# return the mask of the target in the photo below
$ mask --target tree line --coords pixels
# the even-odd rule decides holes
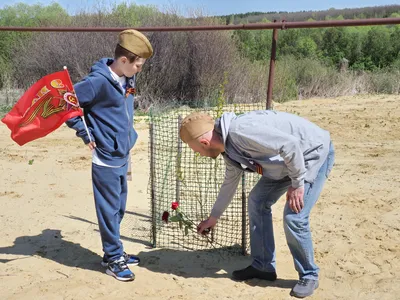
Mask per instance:
[[[341,17],[345,19],[359,19],[380,18],[397,17],[400,10],[400,5],[387,5],[383,6],[379,6],[356,8],[350,8],[338,9],[332,8],[327,10],[311,11],[285,12],[287,11],[255,12],[251,12],[238,14],[224,15],[218,16],[219,18],[223,18],[227,24],[231,23],[233,24],[262,22],[265,19],[271,22],[275,20],[298,21],[303,21],[311,19],[319,21],[333,19]]]
[[[348,62],[349,68],[353,70],[372,71],[389,67],[399,69],[400,67],[400,26],[396,25],[394,26],[372,26],[350,27],[340,27],[309,29],[294,29],[279,31],[277,52],[278,56],[293,55],[298,59],[309,58],[321,61],[321,62],[330,66],[337,67],[344,61]],[[236,31],[234,34],[238,47],[243,56],[247,57],[253,61],[264,61],[270,58],[270,54],[272,34],[271,31],[259,31]]]

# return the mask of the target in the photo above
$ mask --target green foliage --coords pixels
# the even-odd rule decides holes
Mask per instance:
[[[392,47],[390,39],[390,33],[388,29],[384,27],[378,26],[379,27],[374,27],[369,31],[366,39],[364,42],[363,53],[365,58],[369,58],[372,62],[374,66],[378,68],[382,68],[388,66],[391,61],[393,61],[392,52]]]
[[[296,82],[296,77],[293,73],[292,60],[285,59],[278,62],[276,71],[274,89],[273,91],[274,95],[274,100],[280,102],[284,102],[290,100],[297,99],[298,89]],[[294,62],[294,57],[293,60]]]
[[[272,36],[272,32],[269,30],[255,30],[250,31],[236,30],[233,36],[237,46],[239,50],[242,55],[248,58],[252,61],[266,61],[270,56]]]
[[[193,230],[195,226],[194,222],[184,213],[183,213],[179,207],[178,207],[174,209],[173,208],[174,214],[175,215],[171,216],[170,216],[168,212],[164,212],[163,218],[165,218],[166,214],[169,222],[175,222],[179,224],[180,229],[183,229],[183,225],[184,227],[184,233],[187,237],[189,230]],[[175,202],[172,203],[178,205],[180,204],[176,202]]]
[[[298,54],[300,57],[304,57],[317,58],[318,56],[318,51],[316,42],[310,37],[300,37],[298,41]]]
[[[306,58],[310,58],[317,59],[333,67],[338,68],[340,62],[344,59],[348,59],[350,69],[357,70],[367,70],[371,71],[384,68],[388,66],[400,57],[400,26],[362,26],[360,27],[345,27],[310,29],[292,29],[279,32],[278,45],[277,49],[278,59],[283,56],[291,55],[299,59]],[[240,53],[252,61],[268,61],[270,54],[270,47],[271,31],[264,30],[258,35],[257,31],[237,31],[233,34]],[[267,32],[270,34],[267,38]]]
[[[333,65],[337,65],[338,62],[342,59],[348,57],[348,46],[350,42],[349,36],[344,28],[329,28],[324,31],[322,42],[322,49],[324,58],[328,61]]]

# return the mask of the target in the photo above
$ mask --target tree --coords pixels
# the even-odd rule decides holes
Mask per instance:
[[[392,46],[392,50],[390,55],[393,59],[393,61],[400,59],[400,26],[398,25],[392,28],[394,29],[390,35],[390,43]]]
[[[349,48],[350,42],[350,37],[345,28],[328,28],[324,33],[322,40],[321,49],[323,53],[324,59],[334,65],[338,65],[338,63],[344,58],[348,58],[350,54]]]
[[[62,25],[62,22],[68,22],[69,17],[65,10],[58,4],[54,3],[48,6],[34,5],[31,6],[23,3],[19,3],[13,6],[7,6],[3,9],[0,9],[0,26],[21,26],[25,27],[42,26],[48,26],[56,24]],[[6,32],[0,32],[0,89],[4,85],[6,78],[11,76],[12,70],[12,59],[14,55],[22,45],[27,43],[34,34],[27,32],[15,32],[10,31]]]
[[[387,27],[380,26],[376,26],[371,29],[368,33],[366,40],[363,46],[363,52],[365,57],[370,59],[374,66],[378,68],[382,68],[388,66],[393,59],[391,56],[392,52],[392,48],[389,31]]]
[[[310,37],[300,37],[298,41],[298,53],[299,57],[306,57],[313,58],[317,58],[318,54],[317,53],[317,45],[314,40]]]

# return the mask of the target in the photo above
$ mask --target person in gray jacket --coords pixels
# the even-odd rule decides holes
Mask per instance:
[[[287,243],[294,260],[294,264],[300,278],[289,294],[293,296],[303,298],[311,295],[318,286],[318,277],[319,269],[314,260],[314,253],[309,222],[310,211],[317,201],[326,180],[334,164],[334,151],[329,132],[309,121],[296,115],[276,111],[264,110],[246,113],[238,116],[233,113],[225,113],[215,121],[208,114],[197,112],[188,115],[182,122],[180,129],[180,138],[193,150],[203,156],[217,158],[221,153],[226,165],[225,178],[209,218],[201,222],[197,227],[198,233],[203,234],[209,229],[214,227],[234,196],[243,172],[257,172],[261,177],[250,193],[248,199],[248,209],[250,225],[250,239],[252,264],[245,269],[234,271],[232,277],[236,280],[246,280],[256,278],[273,281],[277,279],[276,271],[275,248],[271,207],[286,191],[286,202],[283,219],[284,227]]]

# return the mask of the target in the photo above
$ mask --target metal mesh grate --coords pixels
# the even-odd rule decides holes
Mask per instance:
[[[188,233],[175,222],[166,224],[162,220],[162,216],[165,210],[172,214],[171,202],[179,202],[179,207],[193,223],[197,224],[208,217],[217,196],[225,174],[225,165],[221,156],[215,160],[210,158],[202,157],[195,153],[185,144],[180,141],[178,132],[181,120],[187,115],[194,111],[187,108],[151,116],[150,127],[150,163],[151,167],[150,184],[150,193],[152,201],[152,240],[153,246],[165,248],[194,250],[217,249],[233,253],[247,253],[249,248],[249,239],[247,211],[247,195],[259,178],[258,174],[250,173],[245,173],[235,195],[233,200],[220,219],[217,226],[205,237],[198,235],[193,227]],[[215,118],[219,116],[224,112],[232,111],[238,114],[257,109],[264,109],[264,103],[256,104],[238,104],[216,108],[195,109],[198,111],[205,111]]]

